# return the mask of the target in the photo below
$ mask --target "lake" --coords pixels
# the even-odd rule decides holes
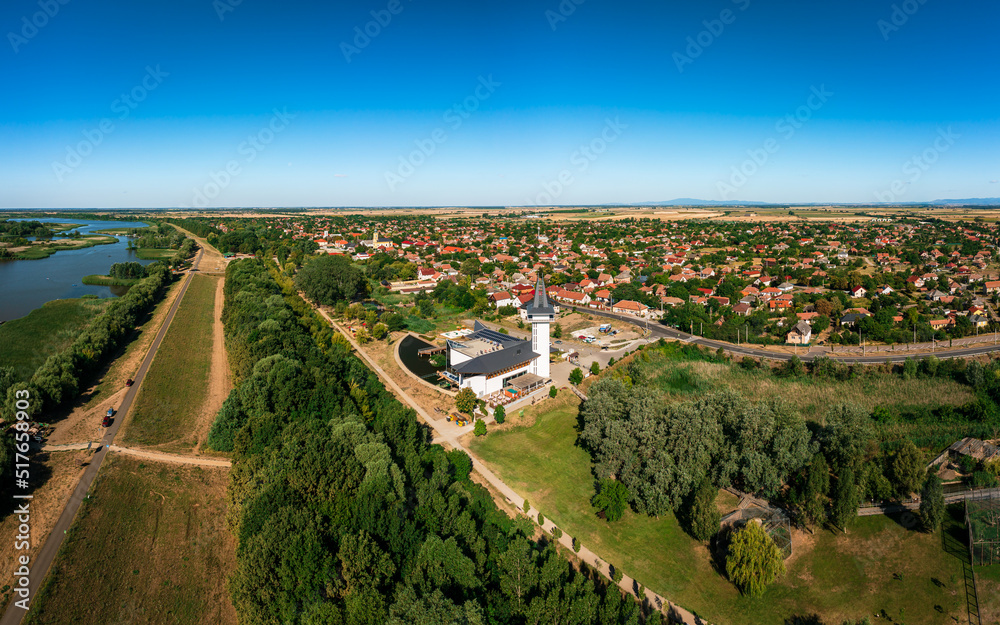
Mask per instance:
[[[141,260],[136,257],[135,252],[127,249],[128,238],[120,235],[117,243],[97,246],[76,250],[60,251],[44,259],[0,261],[0,288],[2,292],[0,299],[0,322],[22,317],[50,300],[80,297],[89,293],[101,298],[120,296],[128,289],[124,287],[91,286],[80,283],[83,276],[93,274],[106,274],[114,262],[137,262],[146,265],[156,261]],[[83,234],[88,234],[105,229],[146,227],[140,222],[102,221],[87,221],[74,219],[40,218],[35,220],[45,223],[75,223],[80,225],[76,230]],[[6,219],[0,214],[0,220]]]

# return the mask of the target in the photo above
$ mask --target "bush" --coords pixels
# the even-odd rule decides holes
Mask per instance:
[[[623,574],[619,567],[615,566],[611,568],[613,568],[612,577],[613,581],[617,584],[621,582],[623,578]]]
[[[525,499],[522,508],[523,512],[527,514],[530,511],[531,507],[529,501]]]
[[[574,552],[578,553],[580,550],[582,545],[581,544],[578,539],[574,537],[572,541],[573,548]]]
[[[590,370],[591,375],[598,375],[600,372],[600,367],[599,363],[595,360],[595,361],[591,363]]]
[[[477,419],[474,428],[474,434],[478,437],[486,435],[487,431],[485,422],[481,419]]]
[[[629,491],[621,482],[613,480],[605,480],[601,483],[599,491],[592,499],[592,503],[599,513],[603,512],[606,519],[610,522],[616,521],[621,519],[628,504],[629,498]]]
[[[505,408],[501,405],[497,405],[494,412],[494,419],[497,424],[503,424],[505,420]]]
[[[545,527],[544,526],[545,522],[545,518],[543,514],[539,512],[537,517],[539,526]]]
[[[578,386],[582,382],[584,378],[582,370],[578,367],[573,369],[569,376],[569,382],[575,386]]]
[[[562,537],[563,533],[561,529],[557,527],[553,527],[552,531],[552,535],[554,539],[558,541],[561,537]]]
[[[554,398],[556,397],[558,392],[557,388],[554,385],[550,387],[549,392],[549,396],[550,398]]]

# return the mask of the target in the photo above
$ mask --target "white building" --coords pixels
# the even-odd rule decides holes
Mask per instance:
[[[550,324],[554,319],[555,312],[548,300],[543,280],[538,279],[534,298],[528,306],[528,318],[532,325],[532,337],[530,342],[492,330],[479,322],[475,322],[473,332],[459,340],[448,340],[447,345],[447,369],[442,375],[461,388],[468,387],[481,397],[512,388],[522,392],[529,392],[549,382]]]

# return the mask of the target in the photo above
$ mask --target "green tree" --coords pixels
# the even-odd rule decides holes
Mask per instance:
[[[606,519],[610,522],[620,520],[628,506],[629,492],[625,485],[620,482],[613,480],[603,480],[600,485],[599,491],[592,499],[592,503],[599,513],[603,512]]]
[[[365,280],[363,272],[351,264],[349,259],[343,256],[324,255],[311,258],[295,275],[295,286],[306,294],[307,298],[317,304],[326,305],[333,305],[342,300],[351,300],[365,293]]]
[[[849,523],[856,517],[861,500],[861,493],[857,485],[854,471],[849,467],[844,467],[840,471],[833,488],[832,498],[831,521],[846,533]]]
[[[485,436],[487,432],[486,423],[481,419],[477,419],[474,428],[474,433],[477,437],[481,436]]]
[[[561,324],[557,323],[553,325],[552,334],[553,338],[560,339],[562,336],[563,332]]]
[[[742,593],[751,597],[759,597],[770,583],[785,571],[782,554],[758,520],[752,520],[735,533],[729,545],[726,561],[726,570],[729,577]]]
[[[800,499],[799,509],[806,524],[813,525],[821,524],[825,517],[825,503],[829,489],[829,468],[824,456],[817,452],[805,473],[805,478]]]
[[[498,404],[494,411],[494,419],[497,424],[503,424],[505,420],[505,410],[503,406]]]
[[[388,329],[385,323],[376,323],[372,328],[372,337],[376,340],[381,340],[385,338],[388,334]]]
[[[572,370],[569,376],[569,382],[575,386],[577,386],[583,381],[584,377],[582,370],[578,367]]]
[[[945,516],[945,502],[942,482],[938,476],[932,473],[925,479],[921,492],[921,500],[919,514],[925,531],[932,532],[938,531]]]
[[[902,498],[908,497],[919,488],[925,472],[920,453],[913,442],[907,439],[895,455],[892,465],[893,480],[897,495]]]
[[[548,393],[550,398],[554,398],[558,395],[558,390],[555,385],[551,385],[549,389],[549,393]]]
[[[706,542],[719,531],[721,517],[715,502],[719,490],[712,484],[710,479],[706,476],[692,497],[688,517],[689,532],[699,541]]]
[[[477,403],[477,398],[475,393],[470,387],[464,387],[456,394],[455,401],[456,409],[460,412],[471,415]]]
[[[596,361],[593,361],[590,367],[590,373],[595,376],[599,374],[600,372],[600,367],[599,363],[595,360]]]
[[[836,471],[846,466],[856,472],[864,460],[865,448],[870,438],[870,414],[858,405],[845,403],[832,407],[825,415],[826,424],[821,436],[821,442],[827,458]]]

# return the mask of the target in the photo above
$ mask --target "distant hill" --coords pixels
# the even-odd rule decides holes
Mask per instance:
[[[931,204],[950,205],[977,205],[981,206],[988,205],[1000,205],[1000,198],[995,197],[991,198],[978,198],[956,199],[941,199],[932,201]]]

